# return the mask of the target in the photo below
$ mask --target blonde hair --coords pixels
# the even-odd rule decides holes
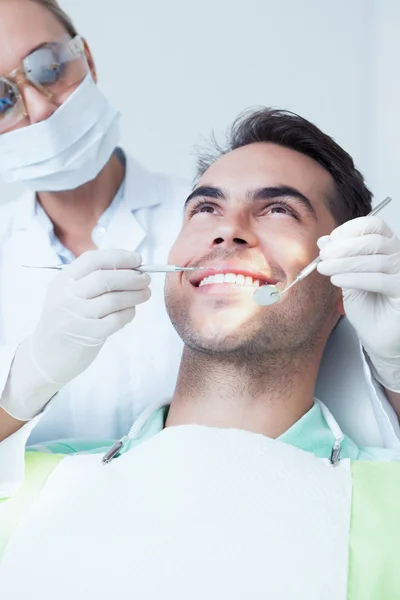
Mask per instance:
[[[42,6],[54,14],[58,21],[62,23],[71,37],[74,37],[78,34],[73,23],[71,18],[67,14],[60,6],[57,0],[30,0]]]

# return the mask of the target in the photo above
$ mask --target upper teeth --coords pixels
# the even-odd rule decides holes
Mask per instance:
[[[248,286],[259,287],[260,285],[260,281],[249,276],[245,276],[241,274],[225,273],[227,274],[219,274],[208,276],[201,280],[199,286],[211,284],[232,283]]]

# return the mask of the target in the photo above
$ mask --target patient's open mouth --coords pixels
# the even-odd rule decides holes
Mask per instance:
[[[250,276],[246,276],[243,274],[223,273],[209,276],[201,280],[198,287],[201,287],[206,285],[228,283],[247,286],[258,287],[260,286],[260,279],[254,279]]]
[[[256,288],[266,284],[276,284],[276,281],[269,277],[264,273],[257,271],[253,269],[229,266],[221,266],[211,267],[205,271],[197,272],[190,277],[190,281],[194,287],[201,287],[218,284],[233,284],[247,287]]]

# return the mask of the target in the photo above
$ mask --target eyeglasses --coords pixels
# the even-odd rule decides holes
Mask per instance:
[[[28,116],[21,89],[27,84],[32,86],[48,98],[52,100],[63,99],[68,89],[82,81],[87,74],[89,69],[85,56],[83,39],[78,35],[72,39],[67,35],[53,42],[44,45],[27,56],[22,62],[21,66],[6,76],[0,76],[0,134],[10,130],[21,120]]]

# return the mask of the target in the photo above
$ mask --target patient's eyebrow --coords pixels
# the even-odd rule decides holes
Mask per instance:
[[[282,185],[259,188],[253,190],[249,190],[246,195],[246,201],[251,202],[255,202],[265,200],[277,200],[285,198],[294,200],[295,202],[300,203],[313,218],[317,220],[316,212],[310,200],[298,190],[290,186]],[[192,200],[199,197],[227,201],[228,194],[221,188],[213,186],[200,186],[190,194],[185,203],[185,209]]]
[[[302,205],[312,217],[316,220],[317,218],[316,212],[310,200],[298,190],[290,186],[282,186],[267,187],[249,191],[247,195],[249,201],[258,201],[275,199],[290,198]]]
[[[222,189],[217,187],[209,186],[200,186],[193,191],[188,197],[185,203],[184,208],[186,209],[187,205],[194,199],[200,197],[213,199],[226,200],[226,196]]]

